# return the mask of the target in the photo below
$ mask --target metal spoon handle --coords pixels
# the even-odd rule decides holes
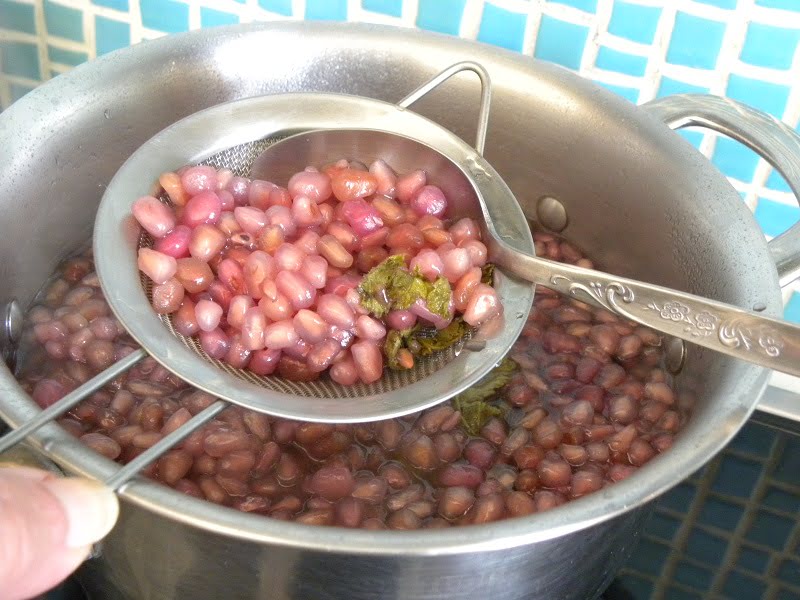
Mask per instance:
[[[800,326],[683,292],[527,255],[514,250],[500,242],[491,257],[495,264],[506,272],[572,297],[600,306],[616,314],[653,329],[746,361],[800,377]]]

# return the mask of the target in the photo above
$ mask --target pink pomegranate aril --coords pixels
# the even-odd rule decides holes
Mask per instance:
[[[176,223],[174,212],[167,206],[154,197],[150,196],[144,196],[133,203],[131,210],[134,216],[141,226],[154,238],[162,238],[175,227]]]
[[[191,196],[195,196],[205,191],[212,191],[218,189],[218,183],[217,172],[213,167],[205,166],[195,166],[187,169],[180,175],[182,188]]]
[[[331,175],[331,183],[332,191],[337,200],[344,202],[367,197],[375,193],[377,186],[377,179],[368,172],[357,170],[350,168],[344,168]]]
[[[202,224],[215,224],[220,218],[222,211],[222,202],[218,195],[213,191],[204,191],[199,194],[189,199],[181,214],[181,224],[189,227],[194,228]]]
[[[192,229],[184,225],[179,225],[159,239],[155,241],[153,249],[176,259],[188,257],[190,255],[189,246],[192,233]]]
[[[383,357],[380,349],[375,343],[368,341],[360,341],[352,345],[351,350],[352,355],[359,377],[363,383],[373,383],[382,377],[383,371]]]
[[[421,170],[417,170],[399,177],[396,183],[396,193],[399,200],[404,203],[408,203],[417,192],[426,184],[427,180],[425,172]]]
[[[295,310],[307,308],[313,305],[317,295],[316,289],[301,275],[293,271],[288,271],[284,270],[279,272],[275,278],[275,282],[279,292],[285,296],[293,306]]]
[[[299,196],[306,197],[316,203],[324,202],[330,198],[332,193],[331,180],[327,174],[318,172],[302,171],[291,177],[288,183],[288,190],[290,195],[294,198]]]
[[[159,183],[167,194],[172,202],[177,206],[184,206],[188,200],[188,195],[181,182],[181,177],[175,173],[171,172],[161,174],[159,178]]]
[[[416,192],[410,200],[410,205],[415,212],[420,216],[427,215],[438,217],[443,216],[447,209],[447,201],[443,192],[439,187],[432,185],[425,185]]]
[[[163,284],[177,273],[177,264],[175,258],[149,248],[140,248],[138,252],[138,268],[156,284]]]

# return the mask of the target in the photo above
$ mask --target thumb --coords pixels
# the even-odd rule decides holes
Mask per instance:
[[[35,596],[52,588],[75,570],[87,556],[93,543],[100,540],[111,530],[118,516],[118,501],[112,491],[95,482],[78,478],[61,478],[47,472],[25,467],[12,467],[0,466],[0,588],[3,598],[10,600],[23,600]]]

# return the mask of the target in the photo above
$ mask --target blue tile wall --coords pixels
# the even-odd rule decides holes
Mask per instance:
[[[342,21],[372,20],[465,37],[560,64],[592,79],[634,104],[677,93],[712,93],[730,96],[798,125],[800,114],[800,66],[795,65],[800,39],[800,0],[754,0],[753,14],[739,15],[739,0],[517,0],[254,0],[254,4],[243,0],[0,0],[0,110],[43,81],[88,60],[150,37],[253,20],[284,18]],[[681,134],[714,162],[733,182],[768,236],[779,234],[800,218],[800,214],[786,182],[753,153],[734,142],[691,130]],[[787,318],[800,319],[797,308],[800,283],[788,297]],[[729,29],[743,18],[747,26]],[[41,16],[37,18],[34,7],[41,5]],[[190,4],[200,5],[192,16]]]
[[[33,6],[7,0],[0,0],[0,24],[3,24],[10,29],[30,34],[36,34],[34,11]]]
[[[800,470],[800,437],[751,420],[725,450],[705,467],[658,500],[654,515],[645,527],[643,540],[617,580],[618,589],[613,586],[608,598],[629,598],[633,600],[687,598],[747,600],[800,598]],[[743,462],[747,465],[744,483],[731,475],[730,467]]]

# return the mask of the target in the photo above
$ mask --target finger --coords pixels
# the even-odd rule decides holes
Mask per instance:
[[[29,598],[52,588],[76,569],[87,556],[92,544],[105,536],[113,526],[118,514],[118,503],[114,493],[96,482],[75,478],[60,478],[50,474],[26,468],[0,468],[0,590],[4,590],[3,597],[12,600]]]

